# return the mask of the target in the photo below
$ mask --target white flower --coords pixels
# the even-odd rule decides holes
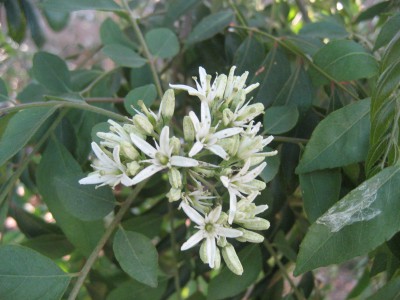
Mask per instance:
[[[193,235],[182,245],[181,250],[186,250],[198,244],[201,240],[205,239],[207,253],[208,263],[211,268],[214,268],[217,249],[216,240],[222,237],[234,238],[239,237],[243,234],[241,231],[231,228],[225,228],[222,224],[218,224],[217,222],[221,214],[221,206],[218,206],[212,210],[208,214],[203,217],[195,210],[185,203],[182,203],[181,206],[186,214],[191,220],[198,225],[194,227],[200,229]]]
[[[230,100],[235,96],[238,91],[243,90],[246,95],[259,86],[259,83],[255,83],[247,87],[245,87],[245,83],[247,79],[249,72],[247,72],[247,71],[240,76],[234,76],[234,72],[236,68],[236,66],[232,66],[229,73],[224,94],[224,99],[229,100]]]
[[[217,132],[213,132],[216,128],[211,129],[211,115],[209,106],[207,102],[203,101],[201,104],[201,122],[193,111],[188,114],[191,119],[195,130],[196,141],[190,151],[188,156],[192,157],[198,153],[204,148],[205,148],[224,159],[224,160],[228,159],[228,155],[224,149],[219,145],[217,144],[218,140],[235,135],[243,131],[243,129],[235,127],[231,128],[224,129]]]
[[[197,187],[197,189],[189,193],[186,192],[182,193],[182,203],[188,204],[194,208],[198,211],[204,214],[208,211],[209,211],[213,203],[209,201],[216,198],[215,196],[211,196],[211,193],[205,190],[203,186],[200,183]]]
[[[237,197],[243,198],[243,194],[250,194],[254,192],[261,190],[265,188],[265,183],[262,182],[255,179],[262,171],[265,168],[266,164],[265,162],[261,164],[255,168],[249,171],[250,165],[251,164],[250,159],[248,159],[242,169],[236,174],[230,177],[225,176],[221,176],[220,179],[223,184],[228,190],[230,198],[230,208],[228,221],[231,225],[236,212],[237,206]]]
[[[234,221],[237,222],[244,222],[248,220],[254,219],[256,215],[261,213],[268,209],[268,205],[258,205],[258,206],[253,202],[256,197],[257,197],[259,193],[257,192],[253,192],[247,197],[241,199],[237,204],[237,210],[234,217]]]
[[[112,153],[113,159],[111,159],[94,141],[91,144],[93,151],[98,159],[91,166],[96,170],[88,174],[88,176],[79,180],[80,184],[101,184],[95,187],[107,185],[114,187],[121,182],[125,185],[129,184],[130,179],[126,174],[126,167],[121,163],[119,153],[120,155],[120,149],[119,145],[115,146]]]
[[[138,148],[146,155],[152,159],[141,161],[151,164],[142,170],[133,178],[129,181],[129,185],[134,185],[148,178],[154,174],[164,169],[169,168],[173,166],[178,167],[195,167],[199,165],[198,161],[194,159],[181,156],[172,155],[173,149],[172,145],[170,145],[169,128],[168,126],[164,126],[162,130],[160,136],[160,145],[156,144],[156,148],[155,148],[140,137],[132,133],[130,136],[132,141],[135,145]]]
[[[103,139],[105,140],[100,142],[101,145],[109,148],[113,148],[116,146],[126,142],[131,143],[130,139],[129,134],[121,125],[111,119],[107,121],[111,126],[109,127],[110,131],[111,132],[99,132],[98,131],[97,136]]]

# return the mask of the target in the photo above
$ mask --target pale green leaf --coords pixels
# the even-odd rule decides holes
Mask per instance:
[[[400,13],[397,13],[389,19],[386,22],[382,27],[382,28],[377,38],[374,46],[374,50],[378,49],[385,45],[389,43],[392,38],[398,33],[400,26]]]
[[[154,56],[162,58],[171,58],[178,54],[179,50],[179,42],[177,37],[174,32],[167,28],[156,28],[146,33],[145,38],[150,51]]]
[[[128,93],[125,98],[124,102],[124,106],[128,113],[130,113],[132,116],[138,113],[134,110],[134,108],[138,109],[137,103],[140,99],[144,102],[147,107],[150,107],[156,98],[157,96],[157,92],[156,88],[154,84],[148,84],[143,86],[136,88]]]
[[[105,46],[102,50],[104,54],[111,58],[114,62],[121,66],[133,68],[137,68],[143,66],[148,61],[142,57],[133,50],[125,46],[117,44],[111,44]]]
[[[133,290],[134,292],[134,296],[135,300],[157,300],[161,298],[166,288],[167,284],[167,280],[165,278],[159,280],[159,285],[155,288],[149,287],[149,286],[133,280],[126,281],[120,285],[115,289],[111,291],[106,300],[132,300]]]
[[[268,134],[281,134],[290,131],[297,123],[299,116],[299,112],[295,106],[274,106],[269,108],[265,111],[264,118],[264,131]]]
[[[122,9],[112,0],[67,0],[69,1],[61,0],[47,0],[42,3],[43,7],[50,11],[54,11],[69,12],[81,10],[91,10],[112,11],[118,11]]]

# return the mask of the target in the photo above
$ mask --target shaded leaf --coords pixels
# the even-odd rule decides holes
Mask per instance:
[[[390,7],[391,1],[383,1],[376,4],[370,6],[359,14],[356,19],[355,22],[360,22],[365,21],[371,19],[385,11]]]
[[[118,24],[112,20],[113,19],[107,18],[102,24],[100,28],[100,34],[101,40],[104,45],[109,45],[116,44],[124,46],[130,48],[135,48],[136,46],[124,33],[120,28]]]
[[[112,0],[70,0],[66,1],[62,0],[45,0],[42,4],[47,10],[52,11],[56,11],[69,12],[81,10],[92,10],[113,11],[118,11],[122,9]]]
[[[8,101],[8,91],[5,83],[3,79],[1,77],[0,79],[0,102],[4,101]]]
[[[130,113],[132,116],[137,114],[137,112],[132,108],[134,108],[138,109],[137,104],[138,101],[141,100],[144,102],[147,107],[150,107],[156,98],[157,96],[157,92],[156,88],[154,84],[150,84],[136,88],[128,93],[125,98],[124,102],[124,106],[128,113]]]
[[[381,31],[380,31],[375,43],[374,47],[374,51],[389,43],[392,38],[398,33],[400,26],[400,13],[399,13],[389,18],[386,22],[382,27]]]
[[[177,37],[174,32],[167,28],[156,28],[146,33],[145,38],[150,51],[155,57],[165,58],[169,58],[173,57],[178,54],[179,50],[179,42]]]
[[[30,239],[22,243],[23,246],[28,247],[48,257],[53,259],[60,258],[70,253],[74,250],[74,246],[68,241],[64,235],[58,234],[45,234],[47,235],[42,235],[32,239]]]
[[[147,60],[142,57],[130,48],[117,44],[110,44],[112,45],[107,45],[102,49],[103,53],[110,57],[114,62],[121,66],[135,68],[140,67],[146,64]]]
[[[108,295],[107,300],[131,300],[134,293],[135,300],[146,300],[150,299],[152,300],[156,300],[160,299],[164,292],[166,288],[167,284],[167,280],[163,279],[159,280],[159,285],[155,288],[149,287],[149,286],[133,280],[127,281],[121,284]]]
[[[17,99],[22,103],[29,103],[33,102],[42,101],[43,100],[43,96],[45,95],[47,90],[46,89],[43,85],[35,83],[31,83],[27,85],[26,85],[22,91],[17,95]]]
[[[348,37],[349,35],[344,26],[336,22],[332,21],[318,21],[320,22],[307,23],[303,26],[299,32],[299,34],[304,36],[322,39],[326,38],[333,39],[342,39]]]
[[[265,112],[264,117],[264,131],[268,134],[279,134],[284,133],[289,131],[297,124],[299,113],[296,107],[292,106],[276,106],[268,108]]]
[[[280,157],[279,152],[277,155],[264,158],[267,164],[267,165],[264,169],[260,175],[260,176],[266,184],[267,183],[273,179],[275,177],[279,170],[280,162]],[[264,151],[266,151],[267,152],[275,150],[273,149],[265,146]]]
[[[374,294],[370,297],[366,299],[368,300],[374,300],[391,299],[396,300],[400,299],[400,277],[396,277],[391,280]]]
[[[165,3],[169,5],[168,6],[167,11],[165,15],[164,24],[172,25],[178,19],[189,10],[195,6],[196,4],[200,4],[198,0],[169,0],[169,1]]]
[[[237,50],[236,50],[233,61],[233,65],[237,66],[236,72],[239,74],[245,73],[243,72],[248,71],[251,79],[259,67],[260,63],[263,59],[265,54],[264,53],[264,48],[262,44],[258,42],[256,38],[250,35],[242,42]]]
[[[162,222],[163,216],[156,214],[150,214],[152,213],[141,216],[136,216],[125,221],[122,224],[125,230],[130,231],[134,231],[142,234],[148,237],[148,238],[152,238],[156,236],[160,233]]]

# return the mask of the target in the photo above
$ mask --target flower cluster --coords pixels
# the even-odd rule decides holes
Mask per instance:
[[[109,119],[110,131],[96,134],[101,138],[100,145],[92,142],[92,149],[97,158],[92,164],[94,171],[80,181],[81,184],[92,184],[116,186],[121,183],[126,186],[135,185],[161,171],[167,171],[171,188],[167,195],[169,201],[180,201],[180,207],[195,224],[198,231],[183,244],[181,249],[186,250],[201,242],[200,258],[212,268],[219,268],[221,261],[221,255],[229,269],[236,274],[242,274],[243,268],[230,239],[242,242],[261,243],[264,237],[255,231],[268,229],[269,221],[256,216],[266,210],[268,205],[255,205],[254,200],[267,185],[257,178],[266,166],[265,157],[275,155],[277,151],[263,152],[264,147],[272,141],[272,136],[265,138],[258,134],[262,124],[253,120],[265,111],[262,103],[252,103],[246,99],[247,94],[257,87],[258,83],[245,87],[248,71],[239,77],[234,75],[235,67],[232,67],[228,76],[221,74],[212,81],[212,77],[200,66],[199,78],[195,78],[196,88],[184,85],[171,85],[162,98],[159,110],[156,114],[139,101],[140,110],[127,124],[119,124]],[[170,124],[175,108],[175,97],[173,89],[184,90],[200,99],[200,113],[190,112],[183,120],[183,136],[177,137],[172,133],[175,128]],[[229,206],[223,202],[225,194],[229,200]]]

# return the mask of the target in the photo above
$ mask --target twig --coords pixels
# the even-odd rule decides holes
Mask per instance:
[[[172,203],[168,201],[169,219],[171,232],[170,233],[170,238],[173,254],[175,270],[174,271],[174,282],[177,298],[179,300],[181,300],[181,290],[180,286],[179,269],[176,257],[177,257],[176,248],[176,239],[174,225],[174,211],[172,207]]]
[[[109,97],[88,97],[90,98],[85,98],[85,101],[88,103],[104,103],[102,102],[111,103],[122,103],[124,102],[124,98],[116,97],[115,98]]]
[[[132,192],[132,193],[122,205],[120,209],[111,223],[105,232],[88,258],[80,273],[68,298],[68,300],[75,300],[86,278],[98,256],[100,252],[122,219],[122,218],[128,210],[135,199],[145,185],[147,180],[138,184]]]
[[[310,22],[310,18],[309,18],[307,10],[304,3],[303,4],[303,0],[295,0],[296,3],[300,11],[305,22],[308,23]]]
[[[120,69],[118,67],[111,70],[105,72],[100,75],[94,80],[85,88],[81,91],[80,90],[80,95],[84,95],[83,94],[88,92],[92,90],[91,89],[103,79],[114,72],[115,72]]]

